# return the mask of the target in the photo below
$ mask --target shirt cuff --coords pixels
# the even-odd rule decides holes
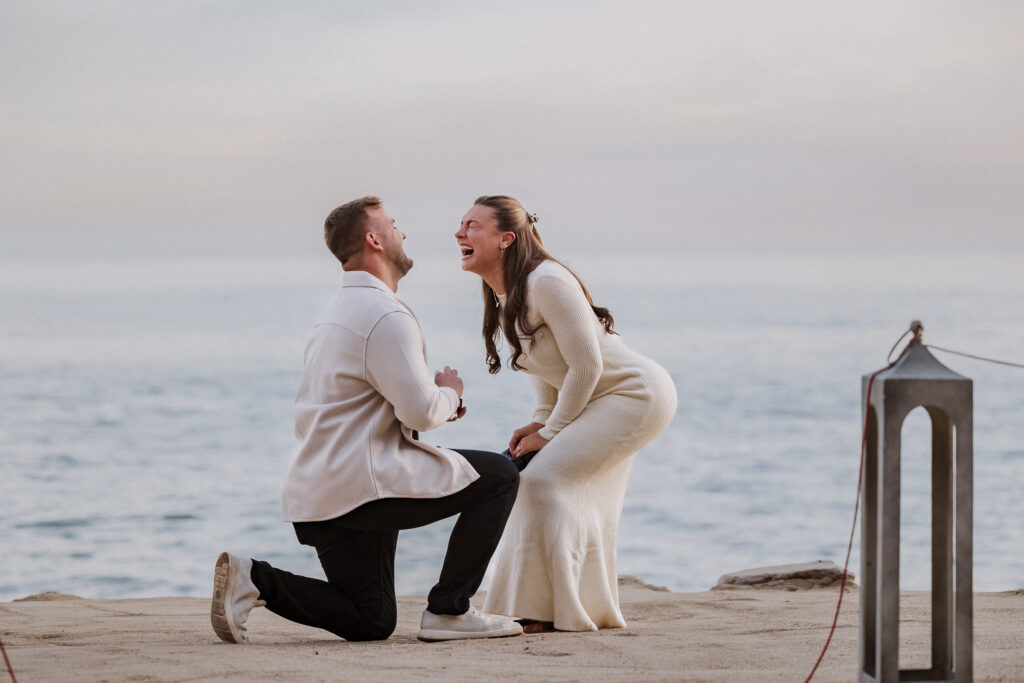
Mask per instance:
[[[449,420],[456,417],[460,401],[458,394],[453,388],[444,386],[445,387],[440,387],[441,392],[447,397],[451,405],[451,409],[448,418]]]
[[[542,428],[536,432],[543,438],[547,441],[550,441],[559,433],[547,426],[546,426]]]
[[[546,422],[552,411],[541,409],[536,409],[532,416],[532,421],[543,424]]]

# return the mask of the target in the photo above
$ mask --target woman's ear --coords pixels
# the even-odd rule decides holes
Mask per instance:
[[[512,232],[508,232],[503,235],[502,240],[502,246],[506,248],[512,244],[516,239],[516,235]]]

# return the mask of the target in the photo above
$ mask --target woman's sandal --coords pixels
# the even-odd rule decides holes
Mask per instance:
[[[522,618],[515,620],[523,626],[523,632],[527,634],[552,632],[556,631],[553,622]]]

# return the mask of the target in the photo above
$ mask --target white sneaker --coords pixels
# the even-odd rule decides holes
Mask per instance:
[[[471,608],[467,613],[460,615],[437,615],[427,610],[423,611],[418,639],[425,641],[439,641],[448,640],[505,637],[523,634],[523,627],[515,621],[481,613],[476,608]]]
[[[224,641],[243,644],[248,642],[246,623],[252,609],[266,604],[264,600],[260,600],[258,590],[251,579],[252,559],[242,558],[223,552],[216,561],[213,597],[211,607],[211,623],[216,634]]]

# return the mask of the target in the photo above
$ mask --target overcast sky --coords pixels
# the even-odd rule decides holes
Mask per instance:
[[[447,250],[459,219],[478,194],[512,193],[539,215],[542,234],[563,251],[775,249],[828,250],[931,243],[947,248],[1024,248],[1024,2],[764,2],[528,2],[291,2],[3,0],[0,11],[0,236],[11,245],[118,235],[128,243],[173,246],[197,241],[287,249],[319,244],[318,230],[331,207],[363,194],[381,194],[420,253]]]

